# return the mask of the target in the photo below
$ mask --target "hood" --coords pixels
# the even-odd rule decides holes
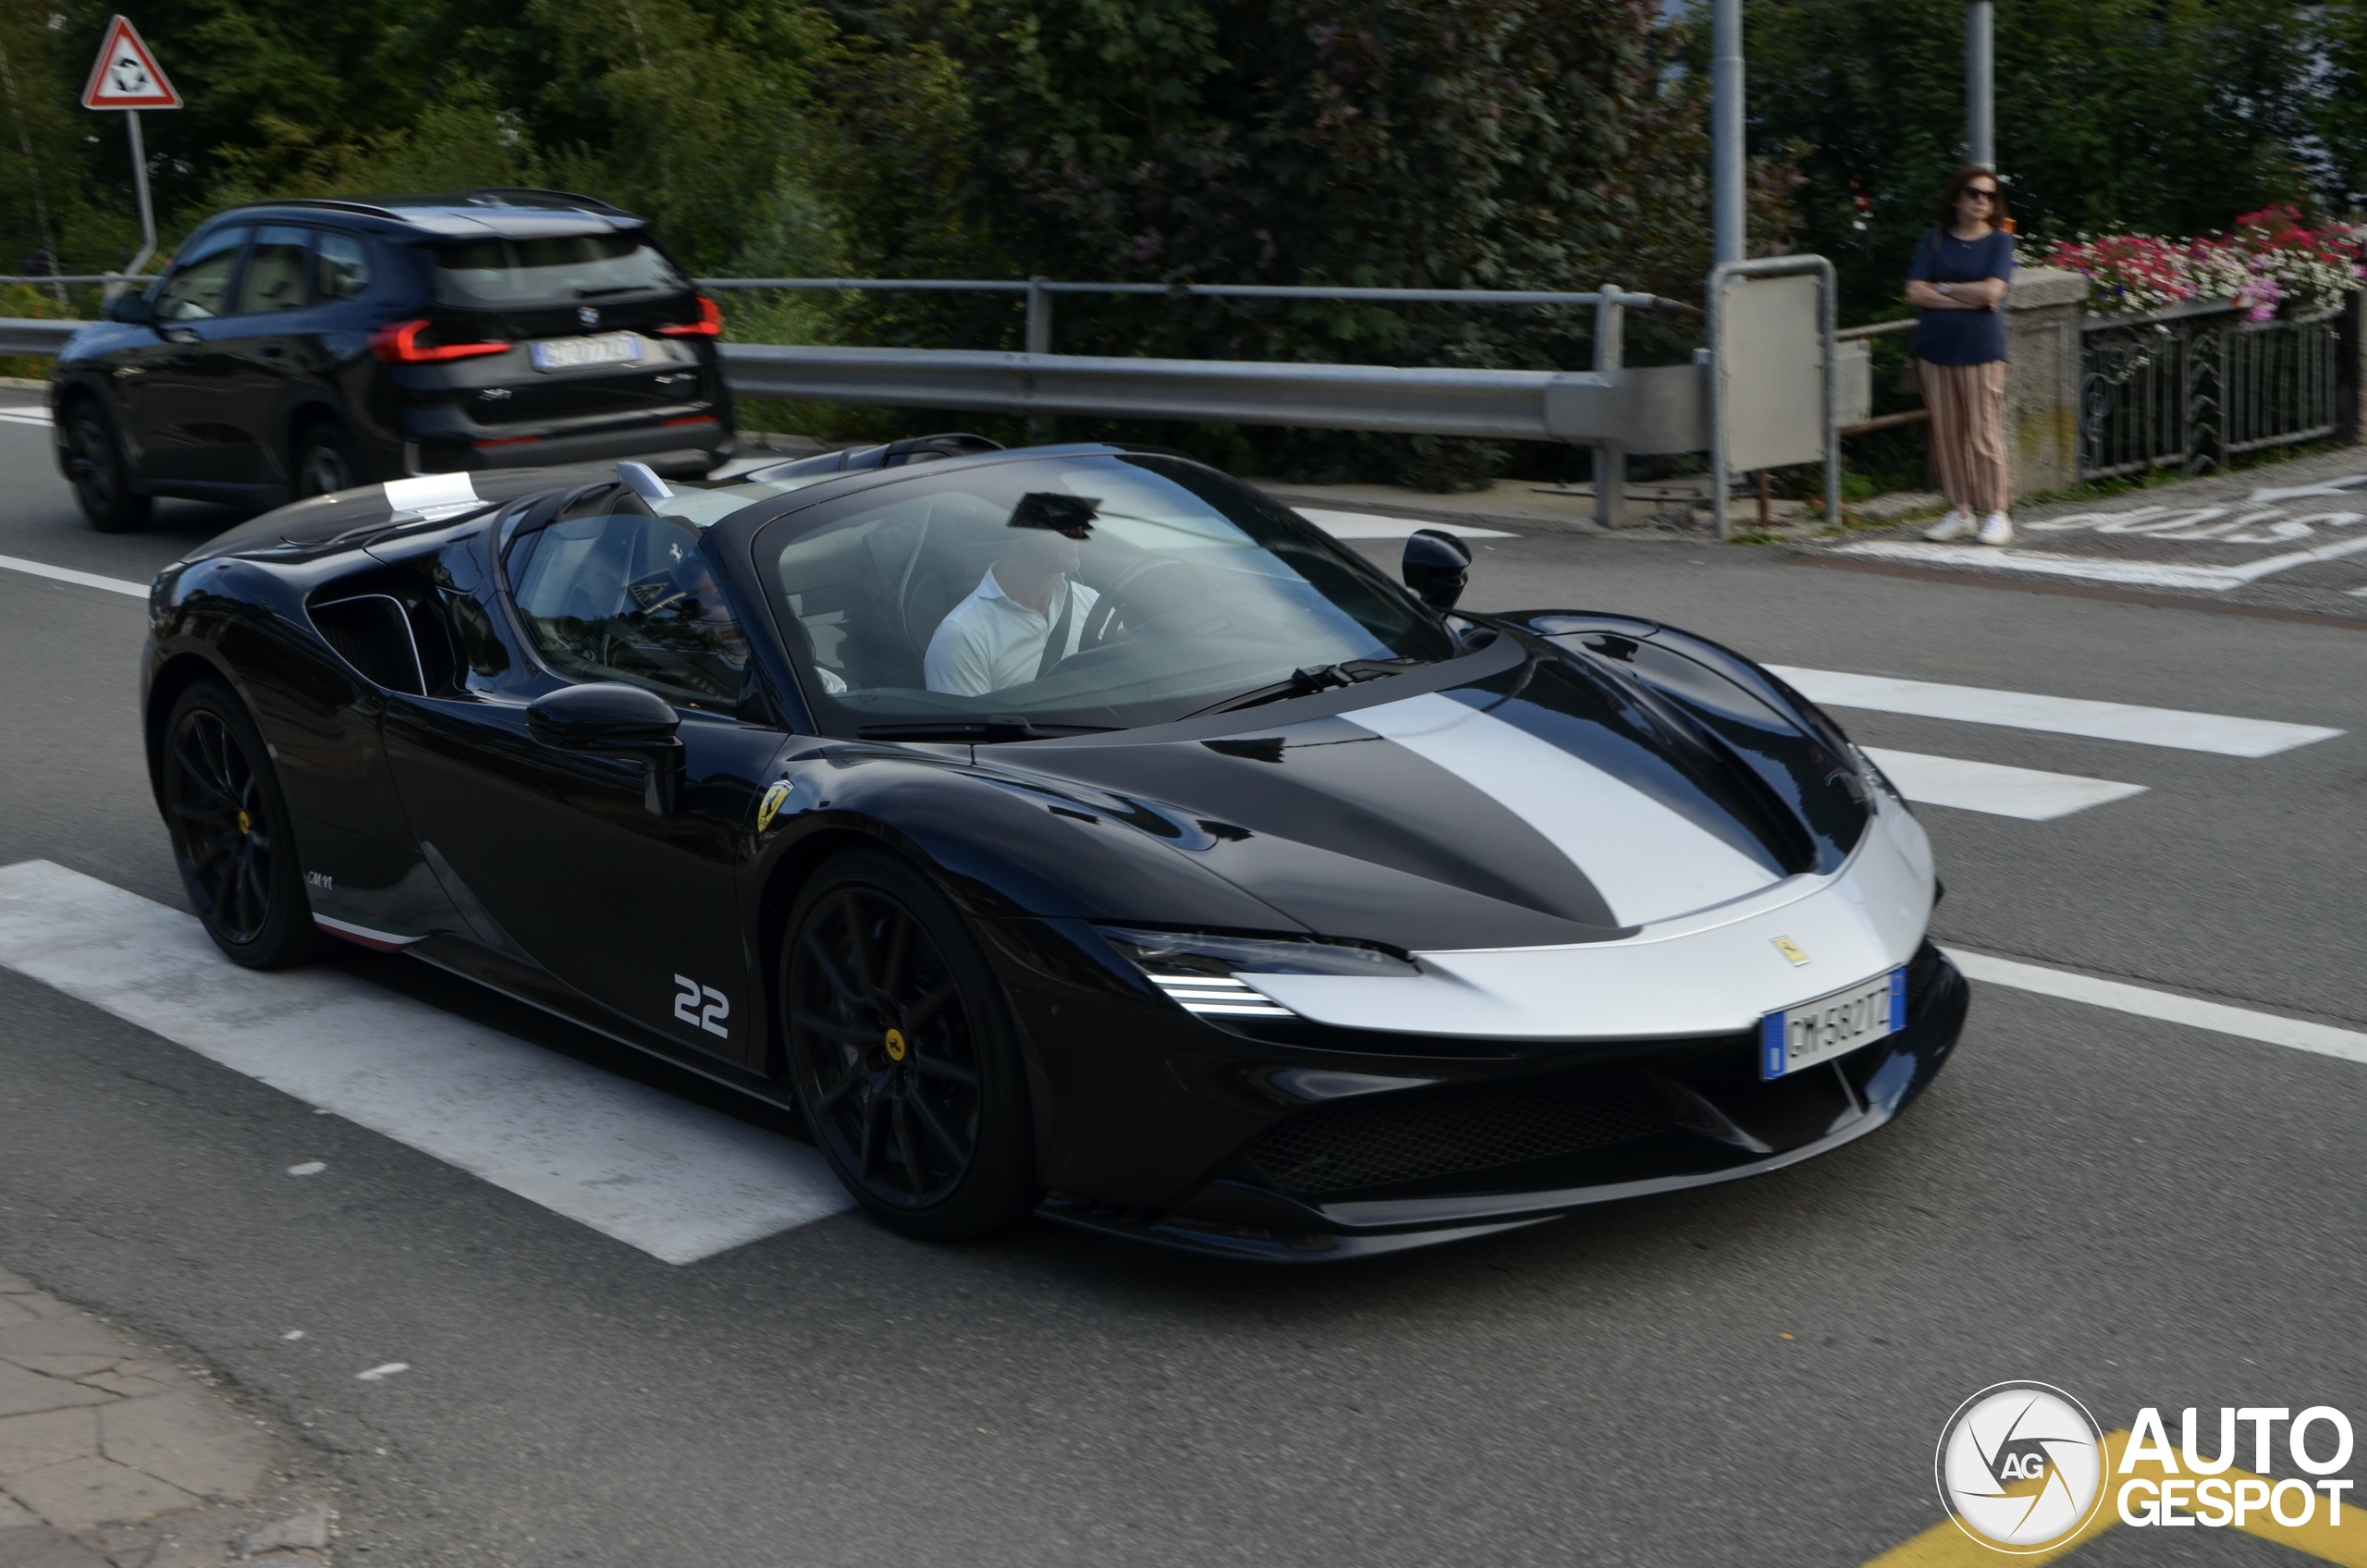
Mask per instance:
[[[1255,711],[1266,721],[1228,733],[1074,740],[981,751],[998,768],[1115,798],[1113,811],[1309,930],[1407,950],[1564,945],[1620,939],[1640,927],[1745,898],[1796,875],[1836,870],[1865,825],[1867,802],[1858,775],[1802,722],[1705,664],[1660,648],[1674,664],[1653,681],[1636,664],[1523,639],[1528,657],[1471,683],[1390,698],[1391,680],[1369,682],[1369,703],[1293,721],[1288,702]],[[1108,909],[1109,917],[1159,923],[1159,911]]]

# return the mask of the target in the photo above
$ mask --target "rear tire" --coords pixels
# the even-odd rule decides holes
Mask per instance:
[[[113,533],[137,530],[146,522],[152,510],[152,499],[134,491],[129,466],[110,417],[86,397],[70,405],[65,415],[68,476],[84,516],[98,532]]]
[[[867,849],[845,852],[819,867],[801,891],[791,913],[780,956],[779,994],[789,1062],[802,1107],[819,1147],[849,1191],[874,1218],[905,1235],[926,1240],[956,1240],[1000,1229],[1026,1214],[1036,1203],[1031,1122],[1017,1044],[990,972],[957,914],[923,877],[891,853]]]
[[[215,944],[234,962],[253,969],[278,969],[314,957],[323,946],[306,895],[289,814],[269,753],[240,700],[219,680],[208,680],[194,684],[178,697],[166,721],[160,758],[163,805],[178,869],[191,904]]]
[[[335,421],[322,420],[305,428],[295,444],[294,472],[296,493],[299,499],[351,488],[361,482],[351,437]]]

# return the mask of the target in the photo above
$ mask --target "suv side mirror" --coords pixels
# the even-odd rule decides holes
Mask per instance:
[[[1453,609],[1466,589],[1472,553],[1462,540],[1436,529],[1417,530],[1407,538],[1402,563],[1402,579],[1422,602],[1441,614]]]
[[[148,295],[143,291],[126,291],[106,303],[103,313],[107,321],[139,325],[147,324],[152,320]]]

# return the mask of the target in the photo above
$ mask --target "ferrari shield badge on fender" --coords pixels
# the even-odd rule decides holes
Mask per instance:
[[[1781,954],[1795,966],[1803,966],[1810,962],[1809,956],[1791,937],[1779,936],[1772,938],[1772,943]]]
[[[776,781],[767,788],[760,802],[756,823],[756,831],[760,834],[766,830],[791,792],[791,787],[787,781]]]

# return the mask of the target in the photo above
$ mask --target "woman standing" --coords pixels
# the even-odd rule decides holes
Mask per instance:
[[[2012,541],[2011,480],[2005,428],[2004,400],[2008,371],[2003,306],[2015,263],[2005,201],[1993,172],[1974,165],[1955,175],[1937,205],[1934,227],[1919,241],[1907,286],[1907,299],[1920,313],[1910,349],[1931,419],[1930,438],[1942,489],[1951,509],[1925,536],[1950,542],[1974,533],[1981,545],[2003,545]]]

